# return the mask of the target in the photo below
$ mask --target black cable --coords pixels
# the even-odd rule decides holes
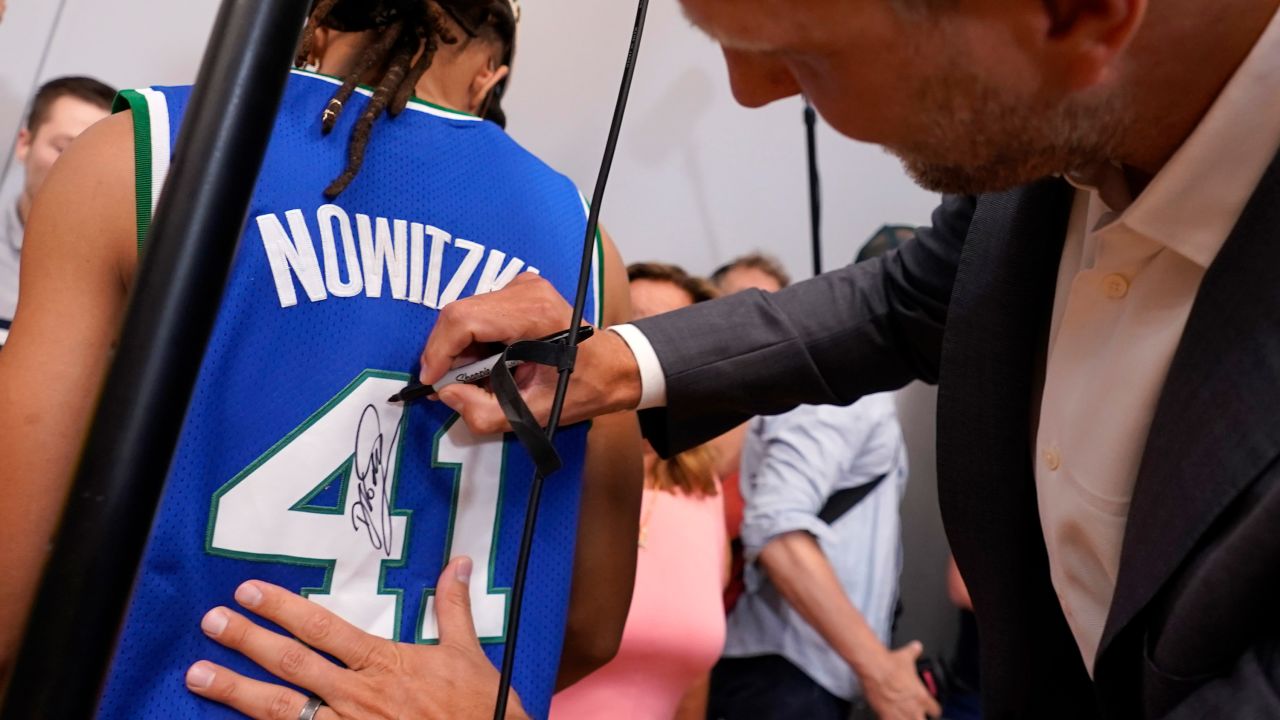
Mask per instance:
[[[589,289],[593,249],[598,231],[600,211],[624,117],[647,16],[648,0],[639,0],[637,13],[628,55],[599,173],[589,210],[581,264],[567,345],[576,347]],[[529,563],[544,477],[539,471],[533,478],[508,612],[507,637],[494,716],[494,720],[504,720],[512,680],[524,589]],[[562,414],[572,367],[561,369],[546,429],[547,440],[553,439]]]
[[[805,97],[804,119],[806,127],[808,164],[813,271],[815,276],[822,274],[821,211],[820,175],[818,169],[816,135],[817,113]]]

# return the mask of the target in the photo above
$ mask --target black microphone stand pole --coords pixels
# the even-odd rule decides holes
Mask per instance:
[[[820,179],[817,160],[817,147],[816,136],[817,114],[807,98],[804,98],[804,119],[806,127],[808,172],[813,270],[814,276],[820,275],[822,271],[821,212]]]
[[[150,228],[121,335],[29,622],[0,718],[10,720],[90,718],[94,713],[205,348],[209,338],[310,2],[306,0],[223,0],[173,154],[173,164]]]

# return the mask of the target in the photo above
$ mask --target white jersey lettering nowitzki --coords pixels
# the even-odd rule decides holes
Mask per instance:
[[[299,285],[310,302],[364,295],[370,298],[384,297],[384,292],[394,299],[440,309],[459,299],[475,277],[473,296],[501,290],[522,272],[540,273],[518,258],[474,241],[455,237],[446,230],[419,222],[355,214],[354,222],[345,209],[328,203],[316,209],[314,217],[320,243],[318,256],[311,225],[301,209],[259,215],[256,220],[282,309],[297,306]],[[454,260],[461,253],[460,261],[446,281],[443,277],[445,259]]]

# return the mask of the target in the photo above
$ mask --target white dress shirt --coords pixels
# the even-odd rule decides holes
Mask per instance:
[[[1091,673],[1114,592],[1130,501],[1158,399],[1204,274],[1222,247],[1280,145],[1280,18],[1273,21],[1190,137],[1135,200],[1130,197],[1121,170],[1112,165],[1067,178],[1078,188],[1058,277],[1038,431],[1035,470],[1040,513],[1054,586],[1083,658]]]
[[[1280,147],[1280,16],[1275,17],[1192,134],[1137,198],[1130,198],[1121,169],[1109,166],[1069,178],[1078,188],[1058,277],[1037,435],[1035,468],[1039,507],[1053,584],[1090,674],[1114,592],[1130,500],[1158,398],[1201,282]],[[623,331],[639,362],[647,407],[665,404],[665,379],[652,347],[638,349],[631,341],[640,332]]]

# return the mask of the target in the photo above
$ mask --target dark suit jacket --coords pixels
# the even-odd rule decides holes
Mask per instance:
[[[937,456],[940,503],[954,553],[970,590],[979,622],[985,709],[990,718],[1280,718],[1280,326],[1280,164],[1275,161],[1205,277],[1161,395],[1134,490],[1115,595],[1090,681],[1050,581],[1036,498],[1032,448],[1055,284],[1073,192],[1067,184],[1051,178],[1007,193],[945,200],[920,238],[881,260],[849,267],[771,296],[750,292],[637,323],[654,345],[668,379],[668,407],[641,414],[646,435],[660,452],[671,453],[705,440],[752,415],[778,413],[801,403],[845,403],[919,379],[939,384]]]

